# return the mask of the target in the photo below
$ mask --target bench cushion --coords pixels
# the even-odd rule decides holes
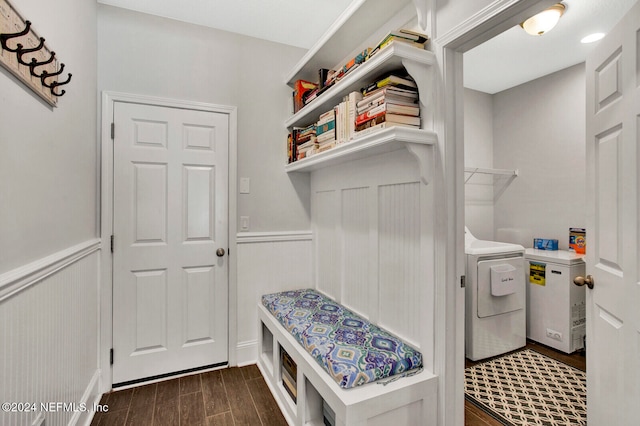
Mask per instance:
[[[334,379],[341,388],[350,388],[422,367],[422,354],[388,332],[360,317],[341,305],[311,289],[306,289],[270,294],[262,296],[262,303],[313,357]]]

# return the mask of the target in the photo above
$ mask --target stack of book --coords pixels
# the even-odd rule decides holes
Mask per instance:
[[[385,36],[369,54],[369,58],[373,56],[378,52],[393,42],[405,43],[424,50],[425,45],[429,40],[428,36],[417,32],[405,29],[400,29],[400,30],[387,33]]]
[[[319,120],[316,125],[317,131],[317,148],[314,153],[317,153],[325,151],[335,146],[336,138],[336,117],[334,109],[333,109],[320,115]]]
[[[294,127],[288,137],[287,143],[288,145],[288,162],[291,163],[295,161],[306,157],[312,154],[314,149],[317,148],[316,137],[316,128],[315,123],[304,128]]]
[[[400,77],[392,74],[363,89],[364,97],[356,105],[357,116],[354,121],[356,137],[364,135],[376,130],[396,126],[420,128],[420,113],[418,93],[416,83],[408,77]]]

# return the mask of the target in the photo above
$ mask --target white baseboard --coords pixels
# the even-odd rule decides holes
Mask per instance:
[[[85,404],[86,408],[86,412],[76,412],[69,422],[69,425],[80,425],[89,426],[95,414],[94,407],[99,403],[101,398],[100,385],[101,370],[96,370],[82,397],[80,404]]]
[[[258,349],[257,340],[252,340],[250,341],[238,342],[236,349],[237,365],[240,367],[253,364],[256,364],[258,355],[257,353]]]

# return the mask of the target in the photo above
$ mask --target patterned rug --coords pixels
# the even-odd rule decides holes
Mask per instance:
[[[586,425],[586,373],[529,349],[509,354],[465,369],[465,398],[470,401],[505,425]]]

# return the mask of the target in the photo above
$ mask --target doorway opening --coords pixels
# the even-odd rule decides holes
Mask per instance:
[[[569,249],[569,228],[586,228],[585,159],[585,81],[584,58],[591,49],[590,45],[580,45],[567,53],[562,53],[570,32],[577,44],[585,34],[560,28],[566,19],[573,26],[579,18],[585,22],[599,20],[599,28],[605,31],[612,27],[633,4],[631,0],[627,6],[607,22],[588,5],[569,2],[568,11],[574,12],[574,18],[569,14],[562,18],[557,28],[544,36],[535,38],[528,35],[517,25],[484,43],[464,53],[464,110],[465,224],[478,239],[521,244],[528,248],[533,246],[533,237],[557,239],[561,250]],[[551,341],[536,337],[527,341],[527,346],[582,370],[587,368],[582,344],[577,350],[558,350]],[[491,424],[491,419],[466,402],[466,417],[479,417]],[[571,332],[558,334],[552,327],[547,333],[555,341],[569,341],[574,337]],[[573,305],[567,305],[567,326],[570,331],[570,325]],[[531,329],[532,309],[527,309],[527,330]],[[572,277],[567,277],[565,287],[572,287]],[[478,364],[466,358],[466,368]],[[526,60],[535,59],[538,54],[541,58],[528,65]],[[567,60],[553,65],[557,58]],[[580,23],[585,32],[590,26]],[[528,276],[524,285],[531,286]],[[547,42],[552,47],[540,47]],[[584,301],[581,314],[584,320]],[[525,269],[530,263],[525,260]]]

